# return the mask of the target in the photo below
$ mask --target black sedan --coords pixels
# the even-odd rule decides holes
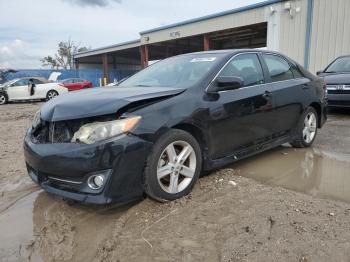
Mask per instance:
[[[278,53],[256,50],[227,50],[186,54],[169,58],[154,64],[127,79],[115,87],[86,90],[61,96],[46,103],[36,115],[32,126],[27,132],[24,143],[25,159],[29,176],[46,191],[66,198],[89,203],[102,204],[113,202],[124,202],[143,198],[145,194],[159,201],[174,200],[189,193],[202,172],[217,168],[288,142],[298,148],[311,146],[317,134],[317,128],[321,128],[326,120],[325,88],[322,79],[314,76],[292,60]]]
[[[343,56],[336,59],[328,66],[327,66],[325,70],[317,72],[318,75],[324,78],[325,82],[327,83],[328,103],[328,107],[350,107],[350,56]]]

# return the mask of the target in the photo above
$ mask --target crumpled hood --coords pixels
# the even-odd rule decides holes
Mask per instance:
[[[56,121],[76,119],[111,114],[115,113],[122,108],[133,102],[149,99],[181,94],[185,89],[161,87],[103,87],[71,92],[57,97],[47,102],[41,109],[41,119],[52,122]]]
[[[342,73],[336,74],[332,73],[334,74],[322,74],[321,77],[323,77],[326,83],[329,84],[350,84],[350,73]]]

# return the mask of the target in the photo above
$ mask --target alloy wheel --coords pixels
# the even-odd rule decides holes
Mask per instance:
[[[175,141],[167,146],[161,155],[158,161],[157,172],[157,176],[158,182],[162,189],[166,192],[172,194],[176,194],[186,189],[190,185],[193,178],[195,174],[196,168],[196,155],[194,150],[190,144],[184,141]]]
[[[309,144],[310,143],[312,142],[316,134],[317,128],[317,120],[316,116],[313,112],[309,112],[306,116],[304,121],[303,136],[304,141]]]
[[[0,105],[2,105],[6,103],[6,98],[4,94],[1,94],[0,97]]]
[[[49,93],[47,95],[48,100],[50,100],[57,96],[58,96],[57,92],[53,91],[49,91]]]

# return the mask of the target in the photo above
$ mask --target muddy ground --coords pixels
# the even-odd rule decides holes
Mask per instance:
[[[138,203],[122,207],[112,206],[103,207],[85,206],[61,200],[42,191],[27,178],[22,151],[22,139],[34,113],[41,104],[11,104],[0,107],[0,216],[0,261],[350,261],[350,111],[333,111],[325,128],[320,131],[313,149],[294,150],[287,145],[239,162],[200,179],[191,194],[184,198],[170,203],[161,204],[148,199]]]

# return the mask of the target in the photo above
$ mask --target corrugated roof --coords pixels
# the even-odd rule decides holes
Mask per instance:
[[[102,47],[93,49],[86,51],[81,52],[74,54],[74,56],[78,55],[82,55],[90,53],[93,53],[98,51],[102,51],[106,49],[111,49],[120,47],[126,45],[135,44],[140,43],[140,39],[136,39],[138,40],[133,40],[120,43],[112,45]]]
[[[186,25],[192,23],[198,22],[223,16],[227,15],[246,11],[266,6],[277,3],[283,2],[289,0],[268,0],[266,1],[260,2],[246,6],[241,7],[221,12],[192,19],[187,20],[180,22],[167,25],[140,32],[140,35],[146,34],[171,28]],[[139,38],[138,39],[107,46],[106,46],[74,54],[74,56],[87,55],[91,53],[95,53],[99,51],[103,52],[108,49],[119,48],[125,45],[141,43]]]
[[[187,20],[180,22],[167,25],[140,32],[140,35],[146,34],[171,28],[186,25],[188,24],[202,21],[219,17],[227,15],[246,11],[258,8],[277,3],[283,2],[289,0],[269,0],[261,2],[260,2],[246,6],[241,7],[209,15]]]

